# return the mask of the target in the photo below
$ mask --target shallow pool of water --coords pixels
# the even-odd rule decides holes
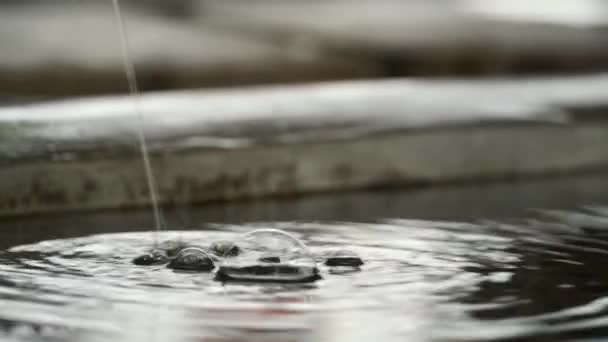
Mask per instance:
[[[608,340],[608,272],[603,268],[608,254],[608,178],[587,176],[522,183],[401,192],[372,192],[318,196],[307,199],[274,201],[166,210],[166,221],[173,230],[161,233],[159,240],[179,239],[203,246],[217,240],[236,240],[244,233],[257,228],[276,228],[288,231],[305,243],[320,260],[334,249],[346,247],[359,254],[366,262],[359,271],[343,272],[319,264],[322,280],[306,284],[223,284],[213,280],[213,274],[176,272],[163,266],[142,267],[131,264],[132,259],[154,245],[155,233],[145,231],[150,219],[147,211],[86,214],[4,220],[0,256],[0,339],[14,341],[364,341],[381,338],[386,341],[588,341]]]

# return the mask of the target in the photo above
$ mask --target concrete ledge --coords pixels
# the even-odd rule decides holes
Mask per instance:
[[[600,75],[584,77],[471,81],[403,80],[372,82],[345,82],[302,86],[245,88],[226,91],[154,93],[143,96],[141,102],[162,204],[168,205],[368,188],[438,184],[589,171],[608,168],[608,122],[605,110],[608,105],[608,78]],[[0,216],[59,211],[143,206],[148,203],[146,185],[135,136],[135,126],[139,121],[133,113],[133,100],[122,96],[0,108]]]

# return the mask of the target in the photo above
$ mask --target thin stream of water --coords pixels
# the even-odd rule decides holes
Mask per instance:
[[[154,217],[156,231],[159,232],[163,229],[162,216],[159,204],[157,186],[153,170],[151,165],[144,129],[145,123],[144,116],[141,110],[140,98],[134,65],[130,55],[129,41],[120,7],[119,0],[113,0],[113,7],[120,38],[123,64],[127,80],[130,94],[133,99],[134,111],[138,115],[139,123],[137,131],[137,135],[144,166],[146,179]],[[155,243],[158,244],[158,239],[155,239]]]

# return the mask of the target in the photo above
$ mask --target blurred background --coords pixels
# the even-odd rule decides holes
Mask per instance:
[[[586,73],[605,69],[608,65],[608,37],[605,33],[608,3],[601,0],[493,0],[348,0],[122,0],[141,90],[159,90],[261,84],[410,76],[446,77],[451,76],[480,77],[501,75]],[[118,35],[111,1],[85,0],[0,0],[0,94],[5,102],[81,95],[123,93],[126,89]]]
[[[0,341],[350,341],[528,341],[594,342],[608,339],[608,276],[601,266],[608,253],[608,77],[608,0],[120,0],[142,97],[130,98],[122,57],[121,38],[111,0],[0,0],[0,335]],[[321,256],[343,249],[356,251],[366,262],[362,270],[337,271],[323,268],[323,280],[305,287],[224,286],[207,275],[179,273],[160,265],[145,269],[134,266],[131,260],[169,240],[205,245],[220,239],[232,241],[256,227],[284,229],[295,234]],[[336,316],[310,321],[308,314],[319,310]],[[144,135],[149,145],[149,160],[142,157]],[[302,337],[309,329],[324,336]],[[148,210],[157,198],[160,210]]]

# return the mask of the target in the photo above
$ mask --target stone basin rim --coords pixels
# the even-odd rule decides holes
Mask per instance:
[[[203,148],[236,149],[262,144],[291,144],[305,142],[358,139],[367,135],[395,131],[423,130],[442,127],[457,127],[477,124],[532,123],[569,123],[573,117],[571,109],[608,108],[608,74],[555,77],[536,77],[493,79],[433,79],[423,78],[330,82],[300,85],[262,86],[211,90],[155,92],[142,94],[139,107],[145,119],[144,130],[153,151],[160,151]],[[4,107],[0,109],[0,158],[12,160],[63,152],[94,151],[132,149],[136,142],[136,132],[139,122],[133,98],[129,96],[102,96]]]

